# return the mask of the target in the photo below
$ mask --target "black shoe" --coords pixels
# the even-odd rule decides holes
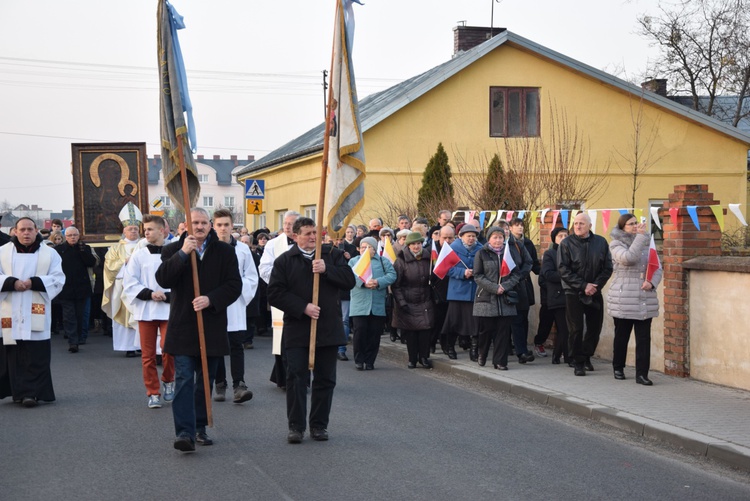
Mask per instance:
[[[71,346],[70,344],[68,351],[72,353],[77,353],[79,350],[79,346],[76,344],[72,344]]]
[[[347,361],[349,360],[345,352],[338,352],[337,356],[339,361]]]
[[[390,338],[391,342],[394,342],[399,339],[399,338],[395,332],[396,331],[392,331],[390,334]]]
[[[364,370],[364,367],[362,363],[355,363],[355,368],[360,371]]]
[[[586,371],[583,365],[581,364],[577,364],[575,365],[574,374],[576,376],[584,376],[586,375]]]
[[[301,443],[303,439],[304,433],[303,431],[295,430],[290,429],[287,438],[288,443],[293,444],[297,444]]]
[[[156,355],[156,365],[158,366],[162,366],[163,358],[162,360],[162,355]]]
[[[509,370],[508,369],[507,366],[500,365],[494,364],[493,363],[493,367],[498,370],[505,371]]]
[[[478,365],[482,367],[484,367],[486,364],[486,359],[480,355],[478,358]]]
[[[525,364],[525,363],[534,361],[535,359],[534,355],[528,352],[518,356],[519,363],[521,364]]]
[[[428,358],[422,358],[418,360],[420,361],[419,362],[423,367],[427,369],[431,369],[433,368],[432,364]]]
[[[559,358],[553,358],[552,360],[552,364],[559,365],[561,362]]]
[[[213,445],[213,441],[207,435],[205,431],[200,431],[196,433],[195,442],[203,446],[209,446]]]
[[[27,397],[22,399],[21,403],[24,407],[28,408],[32,408],[37,406],[38,404],[37,400],[33,398]]]
[[[174,448],[180,451],[185,452],[191,452],[195,451],[195,443],[190,437],[186,436],[181,436],[174,440]]]
[[[614,370],[614,379],[619,380],[625,380],[626,378],[623,371],[621,370]]]
[[[374,370],[374,365],[372,364],[365,364],[365,370]]]
[[[590,371],[594,371],[594,368],[590,360],[591,359],[587,359],[584,365],[585,370]]]
[[[639,384],[646,386],[650,386],[654,383],[646,377],[647,376],[637,375],[636,378],[636,383]]]
[[[575,368],[575,366],[573,362],[567,361],[569,362],[564,362],[569,366],[567,367],[574,368]]]
[[[136,357],[136,352],[134,351],[126,351],[125,357],[129,358],[133,358]]]
[[[314,441],[327,441],[329,438],[327,430],[322,428],[311,428],[311,436]]]
[[[449,359],[456,360],[457,358],[457,354],[454,347],[449,347],[447,350]]]
[[[409,361],[407,367],[410,369],[414,369],[418,366],[416,366],[416,362]]]

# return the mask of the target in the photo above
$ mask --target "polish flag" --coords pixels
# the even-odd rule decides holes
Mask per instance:
[[[516,266],[516,265],[510,253],[510,246],[506,244],[503,256],[500,274],[501,278],[509,275]]]
[[[446,242],[442,247],[434,268],[433,273],[441,279],[444,279],[448,271],[454,266],[461,261],[459,257],[453,249]]]
[[[649,249],[648,261],[646,275],[646,280],[650,282],[652,280],[654,273],[658,270],[662,268],[657,252],[653,235],[651,235],[651,239]]]
[[[433,266],[435,265],[438,258],[438,254],[436,246],[435,240],[432,240],[431,247],[431,265]]]

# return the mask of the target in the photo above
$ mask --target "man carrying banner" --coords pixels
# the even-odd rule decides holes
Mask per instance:
[[[51,350],[50,338],[51,316],[51,302],[62,290],[65,280],[59,254],[44,244],[34,221],[27,217],[22,217],[15,222],[15,235],[10,242],[0,248],[0,316],[2,327],[2,342],[0,346],[0,400],[11,395],[14,402],[27,407],[35,407],[39,401],[54,401],[55,397],[50,370]]]
[[[208,213],[203,208],[194,208],[190,210],[192,234],[183,233],[179,240],[164,247],[162,251],[162,262],[156,272],[156,280],[161,287],[171,289],[169,324],[169,334],[165,342],[164,351],[174,357],[175,375],[175,394],[172,406],[176,437],[174,448],[184,452],[195,451],[195,442],[205,446],[213,444],[205,431],[208,424],[196,311],[202,311],[210,389],[213,382],[219,358],[229,354],[229,343],[227,333],[227,307],[237,300],[243,290],[235,250],[229,245],[220,241],[212,229]],[[195,251],[197,259],[197,272],[201,295],[195,296],[189,254]]]
[[[293,230],[297,244],[275,260],[268,288],[268,299],[270,304],[284,312],[283,342],[287,360],[286,390],[289,433],[287,439],[289,443],[301,443],[306,428],[307,390],[309,379],[308,356],[310,349],[310,337],[311,319],[317,319],[318,331],[315,346],[315,362],[311,387],[311,405],[309,419],[310,430],[313,440],[320,441],[328,440],[329,416],[336,379],[337,352],[344,339],[341,311],[338,303],[339,291],[343,289],[350,290],[355,286],[355,278],[341,251],[329,246],[323,247],[321,259],[314,259],[317,235],[315,223],[312,219],[303,217],[294,222]],[[312,303],[313,274],[320,275],[320,305]]]

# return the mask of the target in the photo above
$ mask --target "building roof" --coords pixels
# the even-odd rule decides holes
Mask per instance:
[[[238,165],[236,158],[228,159],[207,159],[200,156],[194,161],[198,164],[206,165],[211,168],[216,172],[217,182],[218,186],[229,186],[233,184],[232,172]],[[162,166],[162,162],[160,156],[156,156],[148,159],[148,185],[154,185],[158,184],[159,176]]]
[[[361,127],[363,132],[376,125],[456,74],[490,52],[504,44],[509,44],[538,55],[628,93],[641,97],[657,106],[746,143],[750,146],[750,130],[741,130],[676,102],[669,98],[644,90],[640,87],[568,57],[506,30],[483,43],[454,57],[450,60],[407,80],[385,90],[368,96],[359,102]],[[234,174],[238,176],[257,171],[322,151],[324,122],[252,163],[235,168]]]

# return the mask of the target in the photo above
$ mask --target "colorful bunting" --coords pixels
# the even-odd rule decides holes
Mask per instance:
[[[700,226],[698,217],[697,212],[697,206],[686,206],[687,210],[690,217],[697,230],[700,231]]]
[[[724,231],[724,219],[723,210],[721,206],[719,205],[711,205],[710,207],[719,225],[722,232]]]

